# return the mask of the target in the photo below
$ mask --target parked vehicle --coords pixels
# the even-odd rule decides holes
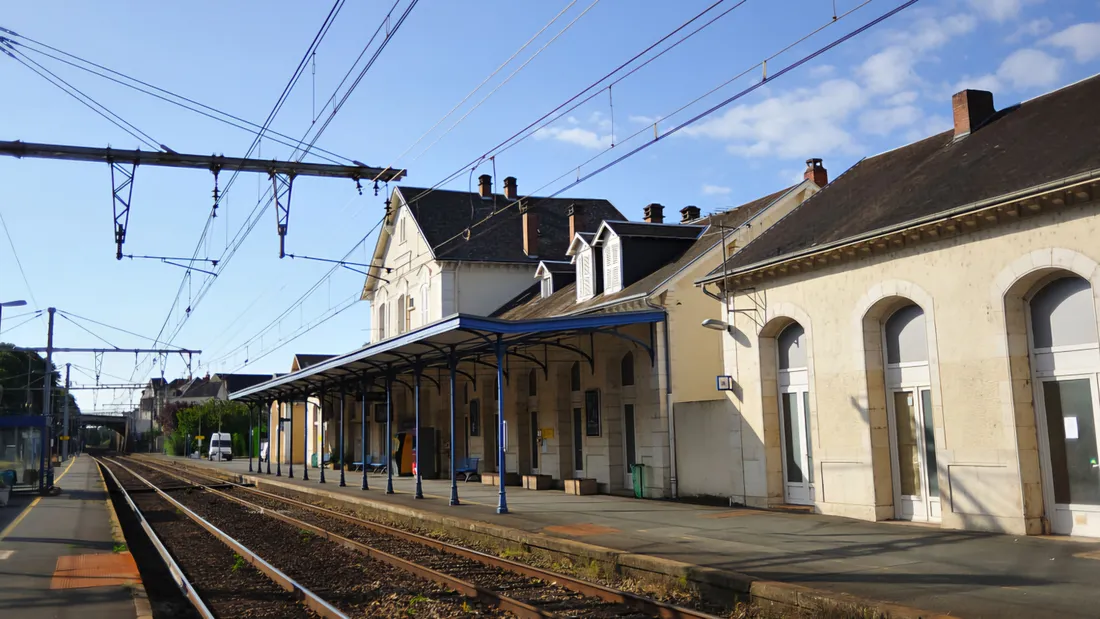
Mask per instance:
[[[218,459],[228,461],[232,461],[232,448],[231,435],[228,433],[212,433],[210,437],[210,443],[208,449],[208,459],[212,461]]]

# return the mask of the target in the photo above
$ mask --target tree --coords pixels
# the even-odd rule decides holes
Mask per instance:
[[[158,423],[165,433],[173,433],[177,429],[179,412],[188,408],[191,405],[179,402],[171,402],[162,407],[160,411],[158,411],[157,418]]]
[[[42,412],[44,378],[46,374],[46,360],[38,353],[16,349],[14,345],[0,342],[0,414],[27,414],[36,415]],[[59,420],[67,397],[60,382],[61,376],[55,365],[50,368],[52,380],[51,409]],[[70,415],[79,415],[79,407],[73,397],[69,394]]]

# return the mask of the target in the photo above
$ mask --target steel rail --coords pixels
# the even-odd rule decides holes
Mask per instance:
[[[144,515],[131,498],[129,494],[117,478],[112,470],[97,458],[92,456],[93,460],[108,474],[131,509],[134,513],[143,529],[168,569],[173,579],[181,591],[203,619],[215,619],[214,615],[205,604],[180,567],[176,562],[148,523]]]
[[[260,557],[241,543],[195,513],[131,469],[116,460],[112,460],[113,464],[128,472],[141,482],[154,490],[157,494],[228,546],[235,552],[285,590],[294,594],[309,608],[321,616],[330,619],[350,619],[350,617]]]
[[[661,602],[625,591],[618,590],[463,547],[386,525],[366,520],[340,512],[262,490],[244,483],[244,475],[225,473],[229,477],[236,477],[236,482],[212,474],[207,470],[198,471],[194,465],[187,463],[179,466],[190,474],[205,478],[234,483],[237,488],[268,498],[280,501],[377,532],[427,546],[435,550],[452,554],[531,578],[552,582],[578,594],[628,606],[638,611],[665,619],[720,619],[715,615],[676,605]],[[134,459],[151,468],[172,475],[149,463],[150,459],[139,455]]]
[[[454,590],[465,596],[486,604],[512,613],[521,619],[538,619],[558,617],[562,615],[541,610],[533,606],[461,579],[415,563],[329,531],[320,526],[300,520],[210,487],[203,485],[198,487],[257,512],[298,528],[310,531],[326,539],[371,558]],[[179,475],[142,461],[141,464],[159,473],[184,481],[189,481]],[[248,488],[246,486],[233,485],[238,488]]]

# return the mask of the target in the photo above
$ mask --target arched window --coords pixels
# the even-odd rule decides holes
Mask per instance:
[[[420,324],[425,326],[429,321],[429,284],[425,284],[421,287],[420,294]]]
[[[573,392],[578,392],[581,390],[580,367],[579,361],[574,363],[571,367],[570,374],[570,390]]]
[[[884,330],[886,339],[887,359],[888,364],[927,362],[928,358],[927,336],[924,311],[917,305],[908,305],[894,312],[886,322]]]
[[[401,334],[405,332],[407,328],[406,319],[406,295],[403,294],[398,297],[397,304],[397,319],[398,323],[397,328],[397,333]]]
[[[1079,277],[1065,277],[1053,281],[1040,290],[1030,302],[1034,348],[1041,349],[1086,344],[1095,344],[1097,340],[1096,322],[1090,285],[1088,281]]]
[[[632,352],[627,352],[623,357],[621,361],[621,382],[622,386],[635,386],[634,365],[634,358]]]
[[[469,424],[470,436],[480,436],[480,429],[481,425],[480,414],[480,404],[479,400],[475,399],[469,402]]]
[[[386,304],[383,299],[378,305],[377,316],[377,326],[378,340],[382,340],[386,338]]]
[[[537,374],[535,369],[531,369],[528,378],[528,394],[531,398],[537,396]]]
[[[778,338],[779,370],[785,370],[798,369],[807,367],[807,355],[805,347],[805,332],[803,327],[797,323],[792,323],[781,332]]]

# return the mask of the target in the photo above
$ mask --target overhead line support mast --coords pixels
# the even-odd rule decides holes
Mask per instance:
[[[272,180],[281,258],[285,256],[285,237],[288,230],[293,180],[299,176],[309,176],[350,179],[355,181],[357,190],[361,191],[361,179],[368,178],[386,182],[400,180],[406,176],[405,169],[375,168],[353,160],[353,165],[340,165],[206,155],[182,154],[162,146],[165,151],[150,151],[29,143],[18,141],[0,141],[0,154],[20,158],[37,158],[108,163],[110,167],[112,183],[112,200],[116,249],[116,259],[121,260],[124,256],[122,249],[126,237],[136,168],[141,165],[211,170],[215,177],[214,206],[211,215],[216,217],[219,195],[217,181],[219,172],[227,168],[242,172],[266,173]]]

